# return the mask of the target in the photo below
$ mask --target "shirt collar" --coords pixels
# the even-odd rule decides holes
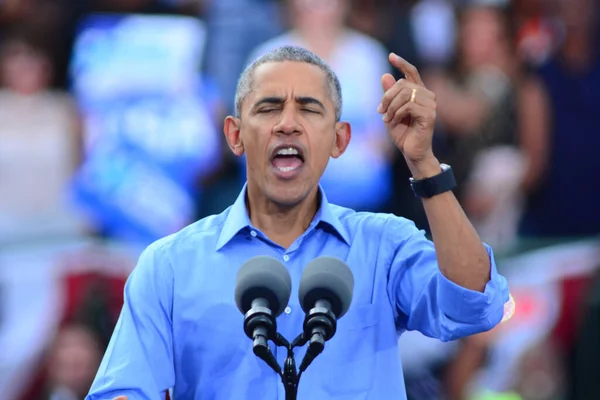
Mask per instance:
[[[247,182],[242,189],[236,200],[231,207],[226,218],[217,242],[217,251],[219,250],[229,242],[242,230],[246,228],[251,228],[251,222],[249,218],[245,200],[247,188]],[[322,222],[330,225],[348,246],[350,243],[349,236],[347,231],[338,218],[333,212],[324,192],[322,187],[319,185],[319,191],[321,202],[320,206],[314,218],[315,226]]]

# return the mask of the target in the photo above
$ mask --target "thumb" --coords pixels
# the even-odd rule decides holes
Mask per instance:
[[[114,400],[128,400],[127,396],[119,396],[113,399]]]
[[[383,91],[386,92],[396,83],[395,79],[391,74],[387,73],[382,76],[381,80]]]

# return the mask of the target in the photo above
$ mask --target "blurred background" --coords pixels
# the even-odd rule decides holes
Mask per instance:
[[[453,166],[459,184],[456,194],[483,239],[494,247],[500,271],[508,278],[517,307],[513,318],[488,333],[445,344],[410,331],[400,338],[409,400],[508,399],[513,400],[600,399],[600,79],[599,2],[593,0],[0,0],[0,394],[7,400],[76,400],[85,397],[118,316],[125,280],[145,245],[202,217],[222,211],[234,201],[245,179],[243,159],[235,159],[226,148],[221,132],[223,117],[232,111],[236,82],[243,68],[262,53],[281,44],[297,44],[316,52],[332,66],[341,80],[344,99],[343,119],[353,123],[353,140],[345,156],[331,162],[322,180],[330,201],[360,210],[389,212],[412,219],[424,230],[428,229],[422,207],[409,188],[406,162],[388,140],[376,107],[381,96],[380,75],[391,70],[386,55],[393,50],[415,64],[438,99],[438,125],[434,144],[437,157]]]

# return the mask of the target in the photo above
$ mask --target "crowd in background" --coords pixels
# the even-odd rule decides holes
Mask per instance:
[[[274,47],[290,43],[310,49],[330,64],[340,79],[344,103],[341,117],[352,124],[353,137],[347,153],[329,164],[321,182],[331,202],[359,210],[389,212],[412,219],[421,229],[429,230],[423,208],[407,183],[410,175],[403,158],[390,141],[376,109],[382,95],[381,76],[388,71],[400,78],[386,59],[393,51],[417,66],[426,84],[437,96],[437,126],[434,142],[436,157],[452,166],[458,182],[456,195],[484,241],[494,246],[501,271],[507,275],[518,308],[513,319],[491,332],[453,343],[442,343],[408,332],[400,340],[410,400],[507,399],[600,399],[600,155],[600,3],[596,0],[0,0],[0,390],[6,399],[82,400],[90,385],[119,312],[124,282],[143,246],[205,216],[223,211],[234,201],[245,180],[245,161],[232,156],[221,135],[223,117],[235,112],[234,97],[238,77],[248,63]],[[147,16],[150,22],[126,16]]]

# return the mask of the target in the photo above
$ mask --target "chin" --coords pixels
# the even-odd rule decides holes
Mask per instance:
[[[283,185],[273,185],[267,192],[267,196],[272,202],[285,207],[292,207],[300,203],[309,196],[311,192],[311,188],[301,183],[294,184],[290,182]]]

